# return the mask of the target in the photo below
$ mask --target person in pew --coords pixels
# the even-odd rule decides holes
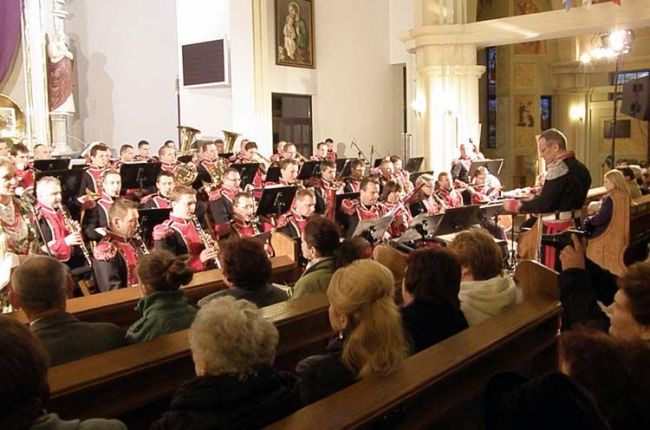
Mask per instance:
[[[233,209],[233,204],[235,197],[241,190],[240,186],[241,182],[240,174],[238,170],[233,168],[229,168],[223,173],[222,180],[222,186],[209,194],[209,199],[208,208],[215,230],[222,224],[228,223],[232,220],[234,212]]]
[[[317,216],[309,219],[301,233],[301,249],[303,257],[307,259],[308,263],[303,273],[293,287],[293,298],[297,298],[309,294],[326,291],[330,280],[334,272],[334,255],[339,246],[339,239],[338,228],[334,222],[324,217]]]
[[[604,177],[604,185],[606,192],[600,200],[598,211],[594,214],[586,217],[583,223],[585,231],[589,233],[589,237],[594,238],[600,236],[608,226],[612,216],[613,205],[610,193],[614,190],[618,190],[629,195],[630,195],[625,179],[619,170],[614,169],[607,172]]]
[[[143,296],[139,301],[136,308],[142,317],[130,326],[126,334],[126,338],[129,343],[137,343],[150,340],[162,335],[182,330],[189,328],[196,314],[196,308],[189,304],[187,298],[180,289],[181,286],[189,284],[193,277],[193,272],[186,263],[189,256],[176,256],[167,251],[156,251],[151,254],[145,255],[140,259],[137,268],[137,274],[141,291]]]
[[[310,404],[352,384],[357,380],[373,374],[384,375],[393,373],[407,356],[408,347],[398,309],[393,299],[394,283],[392,274],[385,266],[371,260],[359,260],[342,269],[337,270],[331,279],[327,292],[330,303],[329,316],[332,329],[340,334],[328,346],[329,354],[312,356],[298,363],[296,370],[299,380],[300,394],[304,405]]]
[[[82,231],[85,239],[89,241],[99,241],[105,236],[107,228],[109,224],[109,215],[110,209],[116,199],[120,196],[121,190],[121,176],[119,171],[110,169],[104,171],[100,181],[102,191],[97,201],[87,201],[91,207],[83,211],[81,218]]]
[[[272,266],[262,243],[257,239],[235,239],[228,242],[223,246],[221,254],[222,270],[225,283],[229,288],[206,296],[197,303],[202,307],[207,303],[219,297],[232,296],[238,299],[245,299],[260,307],[266,306],[288,300],[288,295],[281,288],[274,286],[271,282]]]
[[[373,247],[365,238],[358,236],[353,238],[347,239],[340,243],[339,247],[334,254],[333,262],[335,271],[341,268],[349,265],[355,261],[363,259],[371,259],[373,255]]]
[[[455,254],[461,266],[461,282],[459,296],[462,310],[469,324],[473,325],[501,312],[518,301],[519,295],[515,282],[511,275],[504,273],[501,251],[491,235],[486,230],[477,228],[459,233],[447,247]]]
[[[602,268],[585,257],[585,248],[580,239],[573,234],[573,245],[566,246],[560,253],[562,271],[557,278],[560,289],[560,298],[563,310],[562,327],[565,331],[578,324],[584,325],[609,332],[613,337],[630,340],[639,339],[650,344],[650,260],[630,265],[623,276],[619,277]]]
[[[623,175],[630,193],[632,199],[638,198],[642,196],[640,187],[636,180],[634,172],[632,168],[628,166],[624,166],[626,167],[621,167],[617,168]]]
[[[567,375],[573,377],[593,395],[602,413],[609,423],[612,430],[640,430],[650,428],[650,369],[647,365],[650,361],[650,348],[648,344],[638,341],[627,341],[615,338],[600,331],[581,328],[564,332],[559,338],[559,356],[560,370]]]
[[[170,200],[171,193],[175,186],[175,178],[174,174],[164,170],[161,170],[157,178],[156,183],[157,192],[146,196],[140,201],[140,205],[145,209],[171,208],[171,198]]]
[[[292,413],[301,407],[296,377],[289,373],[276,370],[272,367],[279,340],[279,332],[272,322],[265,318],[262,311],[246,300],[237,300],[233,297],[221,297],[208,303],[200,309],[189,331],[189,342],[197,377],[185,383],[174,395],[171,401],[170,410],[151,426],[151,430],[251,429],[262,428]]]
[[[433,345],[467,328],[468,323],[461,309],[459,294],[461,279],[461,267],[453,253],[443,248],[430,248],[414,251],[408,255],[406,272],[402,288],[402,295],[404,303],[401,309],[402,320],[406,331],[409,335],[412,346],[412,352],[416,353]]]
[[[48,256],[31,256],[15,269],[11,279],[13,288],[9,296],[14,308],[23,310],[29,322],[29,328],[42,343],[50,358],[50,364],[54,366],[124,346],[126,344],[123,331],[112,323],[92,323],[82,322],[66,311],[67,290],[72,288],[72,281],[65,266],[57,260]]]
[[[110,225],[106,235],[93,249],[93,270],[98,289],[103,292],[121,288],[131,287],[137,285],[136,265],[143,252],[141,244],[135,243],[134,239],[139,227],[138,221],[139,215],[136,203],[125,199],[118,199],[111,207],[109,213]]]
[[[48,384],[48,358],[43,346],[30,330],[18,321],[8,316],[0,316],[0,376],[0,428],[10,430],[127,430],[126,426],[120,421],[113,419],[62,420],[56,413],[47,413],[46,406],[51,393]]]

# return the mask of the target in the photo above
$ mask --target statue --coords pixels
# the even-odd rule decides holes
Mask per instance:
[[[71,114],[75,112],[73,96],[73,55],[65,41],[65,35],[61,32],[56,32],[52,40],[48,43],[47,50],[49,59],[47,71],[48,75],[48,95],[50,112],[66,114]]]

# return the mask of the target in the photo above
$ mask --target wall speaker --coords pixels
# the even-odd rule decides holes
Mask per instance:
[[[650,120],[650,76],[636,79],[623,84],[623,95],[621,108],[621,112],[637,119],[646,121]]]

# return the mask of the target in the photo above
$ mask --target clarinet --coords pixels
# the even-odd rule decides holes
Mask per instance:
[[[196,216],[192,216],[190,220],[194,226],[199,236],[204,247],[209,250],[213,250],[217,253],[217,257],[214,258],[214,263],[217,268],[221,269],[222,266],[219,258],[220,252],[219,246],[214,240],[202,227]]]
[[[66,227],[70,233],[77,233],[81,236],[81,229],[78,223],[73,220],[67,210],[63,205],[60,205],[63,220]],[[82,242],[79,246],[87,263],[89,267],[92,267],[92,264],[89,251],[82,237]]]
[[[132,238],[136,243],[135,242],[136,247],[140,249],[140,250],[143,255],[147,255],[151,253],[150,252],[146,245],[146,244],[141,235],[139,232],[135,232]]]

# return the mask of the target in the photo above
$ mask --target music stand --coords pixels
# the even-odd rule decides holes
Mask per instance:
[[[73,159],[69,159],[69,166],[65,168],[73,169],[77,169],[81,170],[85,169],[85,168],[87,164],[86,159],[82,158],[77,158]]]
[[[36,173],[34,189],[35,196],[38,181],[43,177],[49,176],[57,178],[60,181],[62,193],[62,202],[67,208],[71,209],[77,207],[76,199],[78,195],[84,171],[79,169],[64,169],[60,170],[41,171]]]
[[[266,181],[268,182],[272,182],[276,183],[280,181],[279,180],[281,176],[281,171],[280,167],[274,166],[268,168],[266,176]]]
[[[282,214],[290,210],[297,190],[297,186],[283,186],[279,187],[272,187],[264,188],[260,200],[256,213],[258,215],[264,216],[274,214]]]
[[[313,177],[320,177],[320,161],[314,160],[310,160],[304,162],[302,166],[298,175],[297,179],[301,180],[305,180],[309,179]]]
[[[224,153],[219,153],[218,156],[227,160],[230,160],[231,156],[232,158],[234,154],[233,152],[226,152]]]
[[[192,161],[193,157],[193,155],[192,154],[188,154],[186,155],[182,155],[177,157],[177,161],[180,163],[187,163]]]
[[[410,174],[409,178],[410,182],[414,184],[415,185],[417,178],[425,174],[428,174],[433,175],[434,173],[434,171],[421,171],[419,172],[415,172]]]
[[[478,217],[479,207],[478,205],[471,205],[457,208],[451,208],[446,210],[435,231],[435,236],[442,236],[459,232],[467,229],[471,226],[479,223]]]
[[[150,247],[153,242],[153,238],[152,236],[154,227],[162,223],[168,219],[171,209],[169,208],[153,208],[149,209],[138,209],[139,217],[139,223],[142,234],[142,237],[148,247]]]
[[[476,170],[480,167],[485,167],[489,172],[488,164],[488,160],[479,160],[475,161],[472,161],[468,171],[468,177],[474,177],[476,174]]]
[[[384,236],[391,224],[394,214],[390,214],[379,218],[370,220],[360,220],[358,223],[352,236],[353,237],[361,236],[367,240],[372,244],[379,242]]]
[[[382,158],[378,158],[374,160],[373,166],[374,168],[378,168],[381,164],[384,159]]]
[[[66,170],[69,168],[70,162],[70,158],[65,158],[61,159],[46,159],[34,160],[33,165],[34,169],[41,171]]]
[[[410,173],[414,173],[419,171],[422,166],[424,159],[424,157],[412,157],[414,158],[409,158],[405,166],[404,165],[404,170]]]
[[[489,159],[491,160],[487,160],[487,165],[488,171],[492,174],[496,176],[500,175],[503,166],[504,160],[502,159]]]
[[[233,163],[228,167],[235,169],[239,172],[241,178],[241,182],[240,187],[244,188],[248,185],[253,183],[256,174],[259,168],[260,164],[258,163]]]
[[[141,162],[136,163],[126,163],[121,165],[120,170],[120,174],[122,182],[122,190],[135,189],[143,190],[147,188],[155,187],[157,178],[161,169],[161,163]]]
[[[350,174],[351,169],[350,165],[351,161],[356,160],[356,158],[337,158],[336,161],[336,171],[337,177],[342,177],[349,176]],[[344,175],[345,171],[346,172],[348,173]]]
[[[426,233],[422,236],[434,236],[436,230],[444,214],[442,213],[434,215],[428,215],[428,213],[422,213],[417,216],[413,219],[409,225],[409,228],[415,229],[421,233]]]

